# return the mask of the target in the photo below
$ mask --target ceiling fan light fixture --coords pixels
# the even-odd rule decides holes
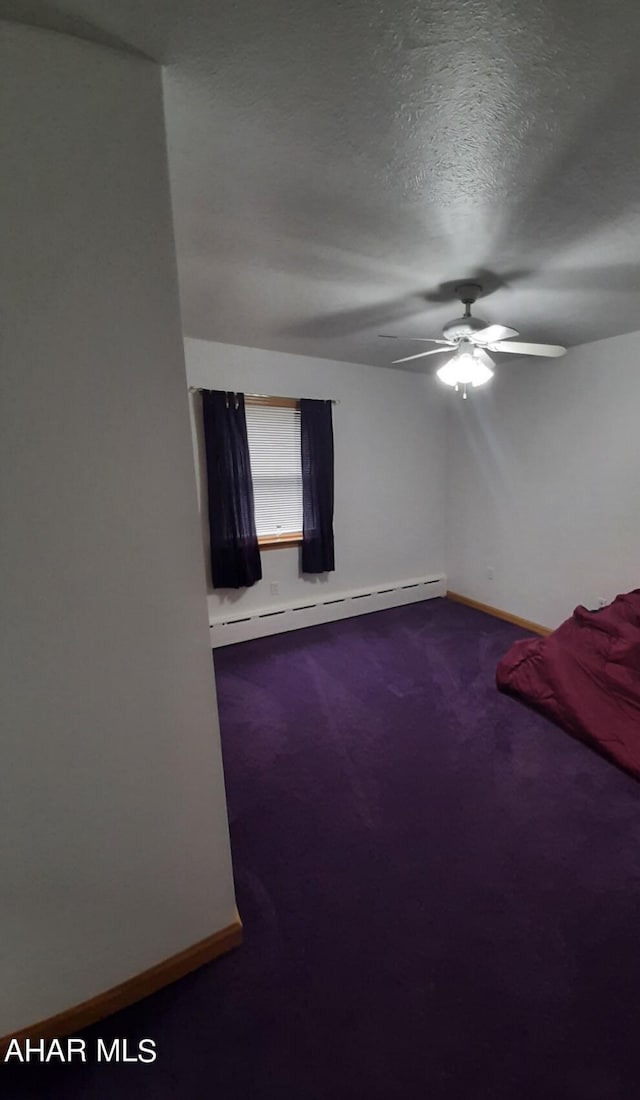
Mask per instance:
[[[472,379],[471,383],[474,388],[485,384],[490,381],[494,373],[491,369],[478,361],[476,363],[474,370],[474,376]]]
[[[476,357],[473,351],[463,349],[450,358],[437,372],[437,376],[444,384],[453,387],[470,385],[476,387],[483,385],[493,377],[493,371]]]
[[[455,359],[455,357],[451,357],[436,373],[441,382],[452,387],[456,387],[459,383],[458,371]]]

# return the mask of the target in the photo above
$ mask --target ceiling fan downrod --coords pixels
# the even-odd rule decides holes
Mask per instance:
[[[464,316],[466,318],[471,316],[471,307],[482,293],[482,285],[470,282],[460,284],[454,288],[457,296],[461,301],[465,307]]]

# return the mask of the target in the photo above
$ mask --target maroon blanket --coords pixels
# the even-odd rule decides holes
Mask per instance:
[[[592,746],[636,777],[640,779],[640,589],[615,598],[612,604],[596,612],[578,606],[572,616],[547,638],[527,639],[516,642],[500,662],[497,669],[497,684],[499,689],[524,701],[566,730]]]

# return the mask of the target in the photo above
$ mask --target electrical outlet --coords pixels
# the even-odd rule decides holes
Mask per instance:
[[[490,566],[487,569],[487,579],[491,581],[494,579],[494,567]]]
[[[270,582],[270,592],[272,596],[279,596],[279,583],[275,581]]]

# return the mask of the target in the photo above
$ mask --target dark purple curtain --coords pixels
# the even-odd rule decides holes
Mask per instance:
[[[253,489],[243,394],[204,390],[202,394],[203,418],[206,450],[212,581],[215,588],[237,588],[251,586],[263,576],[255,525]]]
[[[332,414],[332,402],[307,399],[300,399],[301,423],[301,449],[303,492],[303,518],[302,573],[321,573],[331,571],[335,569],[333,523],[334,495],[334,464]]]

